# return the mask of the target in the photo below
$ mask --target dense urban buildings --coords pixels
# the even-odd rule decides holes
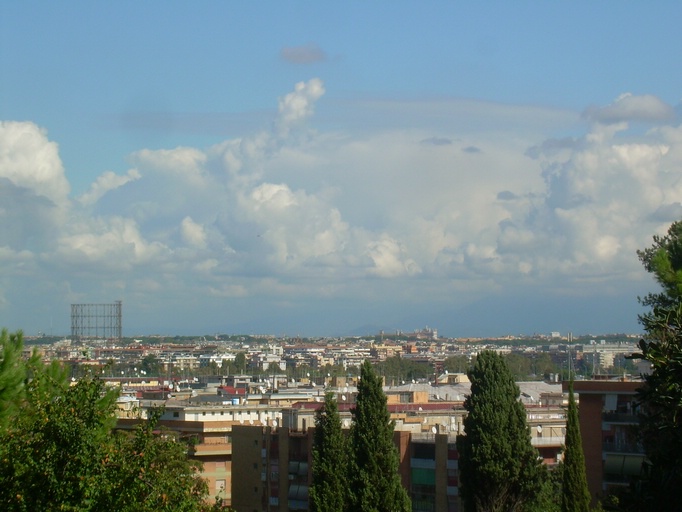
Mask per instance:
[[[110,340],[65,340],[39,346],[45,359],[58,359],[71,366],[74,379],[86,368],[98,368],[109,385],[120,387],[117,428],[131,430],[155,408],[164,408],[158,427],[189,442],[189,456],[201,462],[211,495],[240,512],[258,510],[307,510],[311,475],[314,416],[328,390],[335,394],[344,430],[349,428],[357,391],[357,366],[367,358],[380,367],[390,414],[395,424],[394,441],[400,456],[400,477],[412,500],[414,511],[461,510],[456,436],[463,432],[464,400],[470,388],[465,372],[472,357],[485,347],[506,354],[519,375],[534,376],[519,383],[532,443],[549,468],[561,461],[565,430],[565,394],[561,382],[569,370],[584,369],[592,372],[602,380],[578,380],[575,387],[581,403],[580,418],[591,494],[600,498],[615,485],[623,485],[636,464],[627,449],[626,425],[634,420],[631,398],[637,383],[622,383],[634,346],[630,338],[570,340],[546,337],[527,344],[513,340],[440,340],[430,328],[399,337],[381,333],[375,337],[344,339],[295,340],[258,337],[175,339],[141,339],[123,343]],[[411,367],[396,365],[395,361],[414,363],[429,370],[416,378]],[[605,374],[618,370],[618,382]]]

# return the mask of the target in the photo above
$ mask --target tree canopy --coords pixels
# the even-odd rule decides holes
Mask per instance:
[[[8,424],[17,414],[22,405],[25,395],[25,387],[27,380],[28,368],[36,364],[38,360],[34,353],[29,361],[22,361],[23,335],[21,331],[9,334],[6,328],[1,330],[0,335],[1,354],[0,365],[0,430],[6,428]]]
[[[564,464],[562,475],[562,512],[589,512],[591,498],[587,484],[585,462],[579,423],[578,410],[573,390],[573,380],[569,381],[569,399],[565,439]]]
[[[466,512],[518,511],[534,499],[544,474],[536,450],[532,447],[523,404],[518,400],[520,392],[509,369],[500,355],[491,351],[484,351],[479,354],[473,367],[468,373],[471,384],[471,392],[465,401],[464,406],[468,413],[463,422],[464,434],[457,437],[457,447],[459,452],[460,492]]]
[[[375,371],[381,375],[385,375],[387,383],[399,384],[403,381],[410,381],[414,379],[419,379],[429,377],[434,373],[432,367],[429,363],[421,362],[417,362],[404,358],[398,356],[394,356],[386,359],[376,365]]]
[[[353,423],[350,434],[349,488],[350,492],[347,510],[369,512],[408,512],[411,508],[409,496],[401,483],[399,472],[399,458],[393,439],[394,424],[390,417],[387,407],[387,398],[383,391],[381,379],[374,371],[368,360],[362,364],[356,406],[353,410]]]
[[[653,275],[662,288],[660,292],[648,295],[639,301],[652,309],[639,317],[646,334],[639,344],[640,353],[632,355],[637,359],[643,359],[651,363],[651,372],[644,376],[645,383],[638,391],[641,414],[639,435],[647,456],[647,463],[640,487],[638,509],[663,511],[676,509],[682,501],[682,221],[672,223],[665,236],[654,235],[652,247],[637,252],[639,257],[646,270]]]
[[[657,293],[651,293],[640,300],[643,305],[653,307],[671,307],[679,303],[682,296],[682,220],[672,223],[665,235],[653,235],[653,245],[637,252],[638,256],[644,267],[656,280],[663,289]]]
[[[325,396],[324,404],[316,413],[313,452],[313,463],[312,467],[313,477],[312,484],[310,488],[309,503],[311,512],[344,512],[348,492],[347,477],[347,461],[346,440],[343,434],[338,410],[338,406],[333,393],[329,392]]]
[[[88,375],[71,384],[65,372],[56,362],[46,366],[40,364],[35,356],[25,362],[16,355],[22,353],[23,343],[21,332],[11,335],[2,331],[3,358],[0,364],[0,382],[6,383],[0,391],[3,421],[0,427],[0,503],[2,510],[26,512],[41,511],[70,511],[74,512],[107,511],[141,512],[164,511],[196,512],[208,510],[208,489],[199,472],[200,466],[187,458],[187,447],[173,438],[170,433],[159,435],[154,433],[159,415],[155,413],[132,434],[114,431],[117,392],[108,389],[96,375]]]

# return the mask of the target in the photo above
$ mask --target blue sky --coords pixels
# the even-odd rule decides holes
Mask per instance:
[[[655,288],[634,253],[682,215],[682,130],[680,124],[682,81],[679,3],[567,2],[370,2],[205,2],[198,5],[176,2],[68,2],[4,2],[0,7],[0,190],[5,207],[0,210],[0,323],[12,329],[69,333],[69,303],[123,301],[125,333],[269,332],[276,334],[333,335],[374,328],[411,330],[428,324],[451,336],[496,335],[556,331],[580,333],[637,332],[638,297]]]

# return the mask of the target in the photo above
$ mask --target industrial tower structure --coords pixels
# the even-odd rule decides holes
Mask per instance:
[[[71,304],[71,337],[73,341],[94,340],[110,340],[120,342],[122,337],[122,301],[118,300],[110,304]]]

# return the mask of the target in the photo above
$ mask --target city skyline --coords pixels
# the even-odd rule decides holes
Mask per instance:
[[[682,9],[677,2],[642,5],[573,3],[457,5],[452,2],[321,5],[267,2],[256,5],[160,3],[102,5],[79,1],[60,6],[39,2],[0,5],[0,65],[6,77],[0,95],[0,326],[35,333],[68,333],[70,304],[123,302],[123,336],[145,333],[267,332],[278,335],[327,336],[436,327],[442,336],[481,337],[570,331],[576,334],[639,332],[637,298],[657,289],[635,255],[682,215],[682,70],[675,65],[682,51],[677,25]]]

